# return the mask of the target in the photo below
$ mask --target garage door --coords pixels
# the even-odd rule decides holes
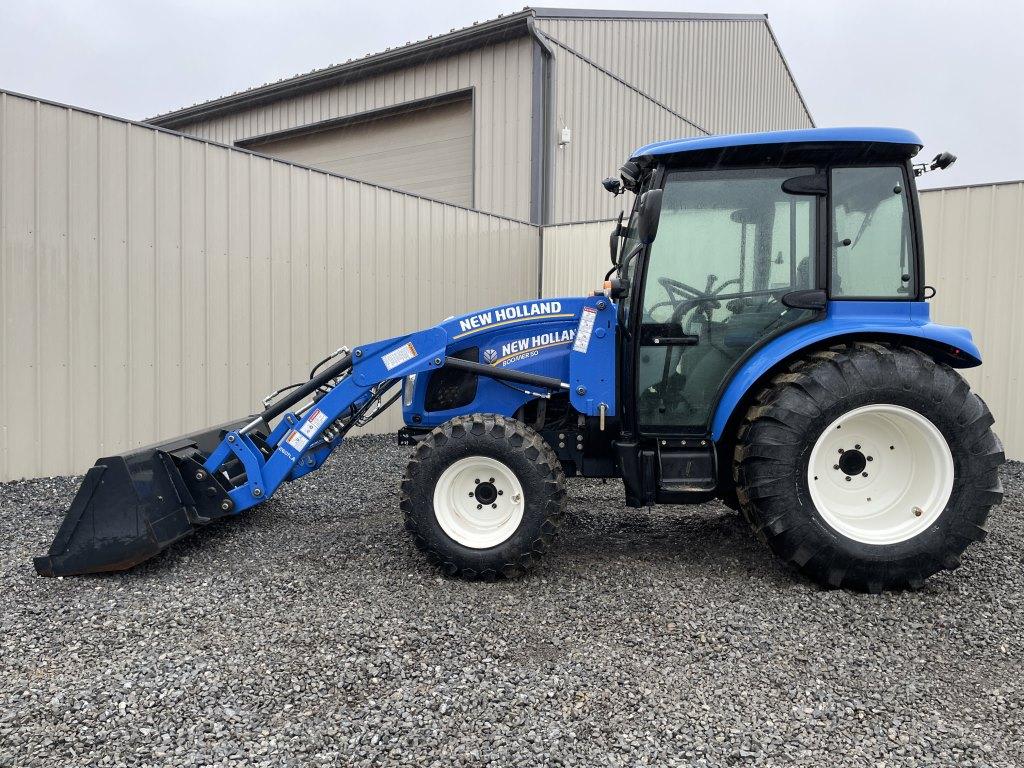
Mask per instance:
[[[473,206],[473,125],[471,99],[461,100],[353,123],[323,131],[246,145],[254,151],[355,178],[469,207]]]

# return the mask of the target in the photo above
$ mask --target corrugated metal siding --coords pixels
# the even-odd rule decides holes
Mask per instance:
[[[277,158],[466,207],[473,206],[473,126],[471,101],[467,99],[323,131],[247,146],[251,150]]]
[[[931,303],[937,321],[969,327],[984,355],[984,366],[966,371],[965,376],[988,403],[996,419],[996,429],[1010,458],[1024,459],[1024,396],[1020,393],[1024,382],[1024,304],[1020,296],[1024,281],[1024,182],[925,191],[920,194],[925,237],[926,281],[938,291]]]
[[[930,303],[935,321],[970,328],[983,352],[985,365],[961,372],[988,403],[996,419],[996,428],[1010,458],[1024,460],[1024,398],[1020,393],[1024,383],[1024,303],[1019,299],[1024,280],[1024,181],[1015,183],[926,191],[920,194],[925,237],[926,281],[937,288],[937,295]],[[608,267],[607,240],[613,220],[543,228],[542,296],[576,295],[594,288]]]
[[[600,180],[613,173],[635,148],[657,140],[702,135],[702,131],[727,132],[804,127],[813,125],[765,21],[758,21],[539,19],[537,25],[552,41],[556,59],[555,117],[557,130],[567,125],[572,131],[572,143],[554,150],[554,223],[602,218],[617,214],[619,204],[600,187]],[[619,77],[629,86],[604,73],[601,68]]]
[[[600,184],[603,178],[613,174],[636,147],[654,141],[701,134],[688,123],[577,57],[562,53],[556,63],[556,118],[559,130],[564,124],[572,130],[571,143],[554,149],[554,202],[553,219],[555,223],[606,217],[617,214],[622,201],[611,196]]]
[[[100,457],[252,412],[265,392],[307,376],[311,364],[343,343],[356,344],[432,325],[447,315],[536,295],[538,230],[529,225],[407,195],[123,121],[0,93],[0,454],[0,479],[80,472]],[[382,431],[397,428],[401,417],[393,412],[373,424]]]
[[[710,131],[716,133],[809,127],[813,123],[765,20],[680,20],[650,19],[614,20],[582,19],[538,19],[538,28]],[[559,55],[560,64],[566,55]]]
[[[614,219],[592,222],[544,227],[542,235],[542,259],[543,269],[541,291],[542,297],[579,296],[600,287],[605,274],[611,266],[609,251],[609,237],[615,223]]]
[[[475,134],[475,202],[478,209],[524,220],[529,219],[533,40],[524,37],[361,79],[180,127],[181,132],[230,145],[240,140],[436,96],[473,87]]]

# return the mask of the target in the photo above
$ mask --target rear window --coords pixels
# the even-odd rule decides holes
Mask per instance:
[[[908,298],[913,292],[913,265],[908,196],[902,166],[834,168],[831,175],[832,215],[832,231],[831,254],[832,264],[831,295],[842,298]]]

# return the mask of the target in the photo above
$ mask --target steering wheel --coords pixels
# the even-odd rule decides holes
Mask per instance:
[[[673,316],[677,307],[691,302],[696,299],[706,298],[707,293],[680,281],[667,277],[659,277],[658,282],[665,290],[668,296],[667,300],[656,303],[648,308],[647,315],[653,319],[655,311],[665,307],[670,307],[673,311]]]

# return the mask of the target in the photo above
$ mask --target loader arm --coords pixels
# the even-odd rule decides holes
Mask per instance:
[[[35,558],[35,568],[40,575],[72,575],[126,569],[142,562],[216,518],[236,515],[270,498],[282,484],[318,469],[353,426],[362,425],[383,411],[382,398],[405,377],[449,367],[530,390],[541,396],[572,389],[570,396],[582,413],[614,412],[614,334],[600,327],[594,345],[568,354],[558,377],[515,368],[490,365],[449,355],[450,348],[468,334],[454,317],[437,326],[418,332],[362,345],[252,417],[125,454],[104,458],[89,470],[47,555]],[[601,298],[565,300],[567,312],[558,316],[591,329],[598,314],[610,329],[615,321],[614,305]],[[544,319],[530,313],[531,304],[511,305],[508,324],[526,328]]]

